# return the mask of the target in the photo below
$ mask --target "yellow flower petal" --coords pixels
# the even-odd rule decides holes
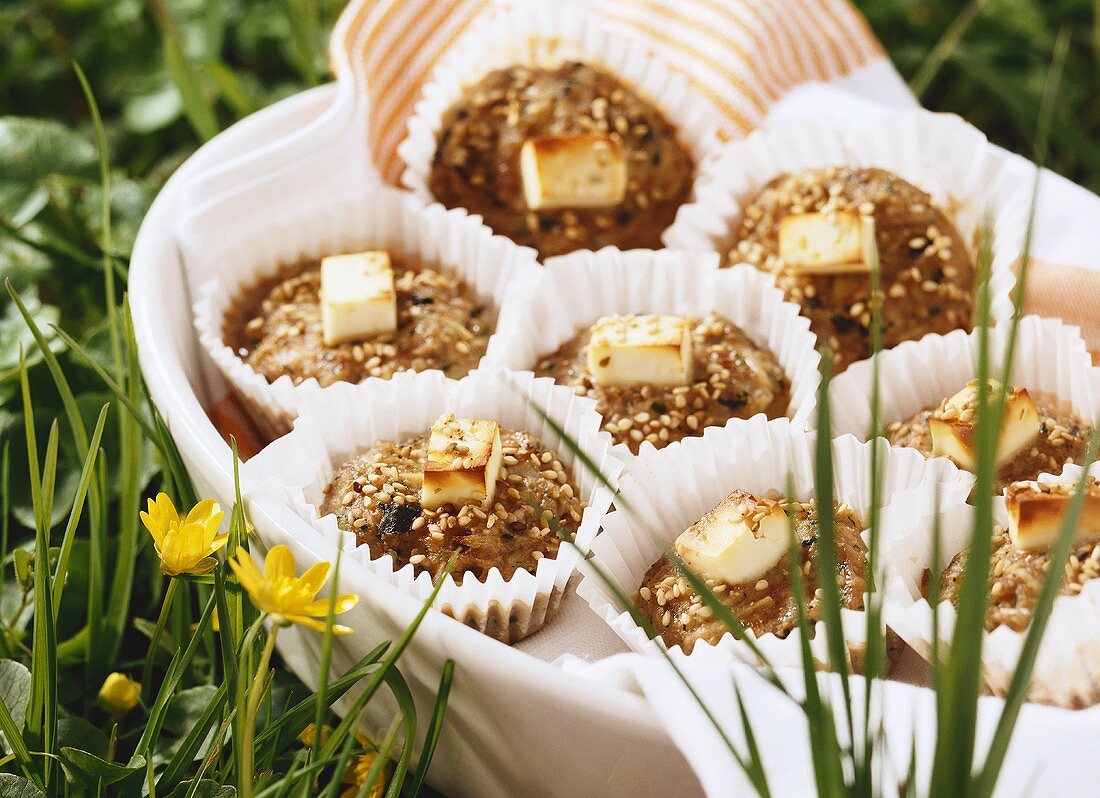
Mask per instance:
[[[210,543],[209,548],[210,553],[212,554],[225,546],[228,542],[229,536],[225,535],[216,536]]]
[[[223,515],[220,505],[214,499],[204,499],[194,506],[183,521],[183,523],[190,524],[198,524],[206,526],[212,524],[215,529],[220,525]]]
[[[144,525],[154,539],[154,543],[159,546],[168,530],[178,525],[180,520],[173,503],[168,495],[162,492],[157,495],[156,499],[149,499],[147,505],[147,512],[141,512],[139,515]]]
[[[264,582],[264,578],[247,550],[238,547],[235,558],[230,558],[228,562],[236,575],[243,588],[252,596],[262,588]]]
[[[264,574],[264,579],[269,582],[273,582],[281,578],[294,578],[296,566],[293,554],[287,546],[281,544],[272,548],[265,557]]]
[[[329,598],[326,597],[312,602],[301,611],[305,614],[323,618],[328,615],[329,607]],[[334,614],[341,614],[351,609],[358,603],[359,597],[353,594],[346,594],[337,597],[334,609]]]
[[[320,562],[310,567],[300,578],[303,585],[310,593],[309,598],[312,599],[321,590],[328,578],[332,566],[326,562]]]

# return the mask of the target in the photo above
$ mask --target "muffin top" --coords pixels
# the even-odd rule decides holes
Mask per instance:
[[[536,248],[543,257],[613,245],[622,248],[660,248],[660,233],[671,224],[680,205],[688,198],[694,173],[693,159],[677,140],[675,127],[651,104],[610,73],[585,63],[569,62],[553,68],[514,66],[492,72],[467,89],[445,113],[428,181],[432,195],[448,208],[461,207],[481,215],[490,227],[518,243]],[[580,202],[561,199],[533,208],[528,198],[537,192],[520,162],[527,141],[533,165],[541,156],[543,180],[559,179],[563,171],[580,170],[605,166],[612,155],[624,179],[617,196],[586,194]],[[551,185],[539,187],[551,194]]]
[[[553,377],[557,382],[574,387],[578,393],[594,399],[604,420],[603,427],[616,443],[624,443],[636,454],[644,440],[659,448],[683,438],[702,434],[706,426],[723,425],[731,418],[748,418],[761,412],[772,418],[783,416],[790,402],[789,380],[772,352],[756,346],[742,330],[726,318],[712,312],[703,318],[687,320],[692,340],[692,380],[686,385],[610,385],[596,379],[589,368],[589,349],[593,328],[584,328],[552,354],[543,357],[535,367],[537,375]]]
[[[1007,393],[1004,421],[997,449],[997,467],[994,489],[996,494],[1013,482],[1034,479],[1042,473],[1059,473],[1065,464],[1079,462],[1085,452],[1091,428],[1053,397],[1032,396],[1022,389],[1010,388]],[[890,444],[916,449],[926,456],[948,456],[963,470],[974,471],[976,459],[973,436],[976,423],[976,410],[973,405],[976,380],[972,381],[959,392],[936,407],[923,409],[909,418],[890,424],[884,432]]]
[[[838,222],[871,220],[884,297],[882,312],[883,346],[888,347],[932,333],[944,333],[956,328],[971,329],[975,273],[967,247],[945,211],[935,206],[928,194],[890,172],[876,168],[827,167],[775,177],[745,208],[743,218],[736,231],[736,247],[727,255],[730,263],[747,262],[774,275],[789,299],[799,304],[821,342],[831,349],[836,373],[870,354],[870,274],[868,268],[805,268],[790,255],[781,257],[781,229],[787,220],[797,217],[801,223],[821,222],[830,235],[839,235]]]
[[[438,506],[426,506],[425,477],[440,422],[431,431],[396,443],[380,442],[339,466],[325,492],[319,512],[336,514],[340,528],[355,533],[358,546],[368,546],[373,559],[389,554],[399,568],[409,563],[434,577],[458,554],[452,575],[458,583],[466,573],[482,581],[494,567],[508,580],[519,568],[534,572],[539,559],[556,556],[560,539],[552,528],[550,518],[571,534],[577,533],[585,505],[569,472],[555,453],[528,432],[499,428],[499,472],[484,477],[493,487],[490,499],[462,501],[445,495]]]
[[[484,354],[493,328],[493,312],[460,278],[419,264],[414,259],[391,255],[396,309],[396,329],[337,344],[326,344],[323,322],[321,264],[316,262],[293,266],[243,291],[227,316],[223,331],[227,343],[253,368],[271,382],[286,374],[297,384],[314,377],[323,387],[337,382],[359,382],[370,377],[388,378],[397,372],[439,369],[452,378],[460,378],[474,368]]]
[[[694,571],[743,624],[757,635],[770,634],[783,638],[798,626],[798,610],[790,576],[787,552],[788,515],[777,515],[774,544],[762,567],[748,579],[729,579],[698,565],[677,541],[676,547],[688,567]],[[728,632],[673,564],[662,557],[649,568],[633,600],[668,646],[680,646],[689,654],[699,639],[714,645]],[[685,533],[728,521],[731,509],[755,525],[751,545],[758,548],[769,535],[762,525],[769,522],[760,514],[777,513],[779,507],[791,516],[800,545],[804,594],[808,597],[807,616],[812,623],[821,618],[822,604],[817,586],[818,512],[816,502],[791,502],[757,499],[741,491],[737,491]],[[866,546],[861,536],[862,522],[858,513],[845,504],[834,506],[837,579],[843,608],[862,609],[866,587]],[[727,551],[738,568],[751,554],[732,542]],[[710,553],[715,550],[713,540],[706,547]]]

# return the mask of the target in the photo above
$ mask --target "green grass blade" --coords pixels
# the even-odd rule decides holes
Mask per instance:
[[[408,791],[409,798],[416,798],[419,794],[430,766],[443,726],[449,695],[453,681],[455,665],[454,660],[449,659],[445,662],[437,693],[436,698],[421,754]]]
[[[55,588],[54,593],[53,610],[55,619],[59,613],[72,549],[87,494],[92,481],[109,408],[109,404],[103,404],[91,439],[89,453],[82,466],[77,492],[73,502],[63,535],[57,562],[53,577]]]
[[[970,26],[977,20],[985,6],[985,0],[970,0],[967,6],[958,14],[939,41],[930,51],[909,83],[912,92],[918,99],[923,97],[944,64],[957,49]]]
[[[170,10],[162,0],[147,0],[162,37],[165,61],[170,75],[181,97],[185,115],[194,131],[202,141],[209,140],[219,132],[220,127],[213,109],[206,99],[198,74],[185,55],[182,35]]]

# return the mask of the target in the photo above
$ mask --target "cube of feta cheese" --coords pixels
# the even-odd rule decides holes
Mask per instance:
[[[397,327],[396,292],[389,253],[382,251],[369,251],[328,257],[322,259],[321,274],[322,325],[325,345],[330,346],[364,339],[375,334],[395,331]]]
[[[1004,489],[1005,501],[1009,516],[1009,535],[1016,548],[1029,550],[1050,548],[1056,544],[1076,489],[1076,483],[1043,483],[1026,481],[1013,483]],[[1086,484],[1080,513],[1073,538],[1078,543],[1100,539],[1100,483],[1091,478]]]
[[[717,579],[732,585],[757,580],[778,563],[788,550],[790,531],[788,518],[780,502],[759,498],[738,489],[676,539],[673,547],[687,567],[701,577]]]
[[[458,419],[451,413],[438,418],[431,430],[420,496],[421,507],[434,510],[448,504],[458,508],[466,504],[492,505],[502,459],[500,434],[497,422],[490,420]]]
[[[625,198],[627,179],[627,165],[619,140],[606,134],[539,135],[524,141],[520,155],[521,176],[527,205],[530,210],[549,210],[567,208],[594,208],[615,206]]]
[[[850,273],[869,273],[877,260],[874,217],[863,216],[853,211],[829,211],[792,214],[780,220],[778,239],[779,257],[786,273],[802,275],[830,275]]]
[[[659,386],[678,386],[690,384],[692,380],[693,360],[691,326],[685,317],[666,315],[626,315],[601,317],[592,327],[587,355],[588,372],[598,384],[608,386],[650,385]]]
[[[930,415],[929,424],[933,447],[933,455],[950,457],[960,468],[970,471],[975,470],[977,456],[974,437],[977,422],[978,380],[971,380],[962,390],[946,400]],[[1010,386],[1006,393],[1004,413],[995,456],[995,466],[999,467],[1035,440],[1040,432],[1040,421],[1034,405],[1027,390]],[[1001,387],[999,381],[989,380],[989,397],[994,397]]]

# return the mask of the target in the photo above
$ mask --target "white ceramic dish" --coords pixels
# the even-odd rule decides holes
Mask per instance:
[[[443,736],[433,762],[431,781],[452,796],[510,796],[531,794],[533,784],[542,795],[584,795],[592,788],[592,773],[604,774],[603,795],[701,794],[692,772],[640,694],[609,689],[549,664],[565,650],[545,647],[536,634],[528,645],[536,657],[499,643],[437,613],[429,613],[400,664],[422,714],[428,714],[444,660],[456,659],[456,677]],[[218,167],[253,139],[271,139],[280,130],[287,134],[327,111],[336,87],[328,86],[294,97],[249,118],[210,142],[172,177],[153,205],[143,225],[132,257],[130,291],[143,373],[201,493],[232,503],[231,453],[202,408],[226,390],[209,368],[203,369],[190,318],[191,299],[174,232],[187,180],[204,170]],[[334,669],[349,666],[360,649],[364,652],[383,640],[394,639],[419,611],[419,603],[349,561],[343,567],[342,588],[361,594],[359,606],[345,618],[358,633],[335,653]],[[248,500],[250,485],[242,485],[252,520],[264,544],[287,543],[301,566],[335,557],[309,525],[287,509],[260,506]],[[625,650],[575,596],[561,607],[556,623],[578,618],[585,630],[589,657]],[[280,651],[307,683],[320,659],[315,637],[287,634]],[[383,701],[373,707],[372,726],[384,727],[390,708]]]
[[[400,663],[422,713],[429,711],[444,660],[456,659],[456,676],[444,731],[428,780],[451,796],[582,796],[701,795],[702,788],[676,743],[682,744],[701,773],[707,770],[687,735],[662,711],[655,696],[644,697],[638,682],[647,665],[634,654],[605,660],[626,647],[573,595],[546,629],[511,649],[439,614],[430,612]],[[201,493],[229,504],[232,497],[231,454],[204,410],[226,391],[218,375],[203,358],[191,325],[192,281],[181,260],[176,232],[201,175],[228,177],[246,152],[254,166],[259,151],[287,152],[283,147],[330,114],[339,90],[330,85],[290,98],[243,121],[207,144],[167,183],[143,223],[131,261],[130,294],[143,373]],[[1091,795],[1094,785],[1071,791],[1075,767],[1100,737],[1096,712],[1058,713],[1059,736],[1050,734],[1054,710],[1029,706],[1022,713],[1013,750],[1026,761],[1011,757],[1021,784],[1030,784],[1040,762],[1054,774],[1061,795]],[[336,651],[334,668],[346,667],[357,653],[396,636],[416,614],[419,604],[353,563],[344,563],[341,590],[357,592],[363,599],[347,620],[358,632]],[[311,527],[288,510],[251,501],[252,485],[242,485],[262,545],[290,544],[301,567],[335,556]],[[752,721],[787,762],[809,762],[804,726],[786,709],[757,701]],[[316,638],[295,632],[280,638],[280,653],[307,683],[313,683],[319,657]],[[242,190],[203,209],[234,222],[250,222],[249,192]],[[799,789],[775,794],[811,795],[813,778],[804,768],[779,767]],[[891,695],[930,707],[931,692],[893,681]],[[564,669],[551,663],[568,652],[600,665],[581,677],[579,668]],[[367,180],[371,170],[362,158],[345,163],[345,180]],[[986,698],[981,707],[981,726],[988,730],[1000,710],[1000,701]],[[379,702],[368,721],[376,729],[388,722],[389,707]],[[1038,229],[1058,233],[1063,216],[1046,214]],[[1063,741],[1038,756],[1028,747],[1040,739],[1052,742]],[[1100,205],[1089,194],[1079,204],[1100,219]],[[931,743],[931,723],[918,726],[921,749]],[[1083,191],[1050,177],[1063,196]],[[1065,242],[1066,236],[1047,235],[1037,242]],[[843,104],[828,96],[830,111]],[[1031,167],[1018,158],[1022,175]]]

